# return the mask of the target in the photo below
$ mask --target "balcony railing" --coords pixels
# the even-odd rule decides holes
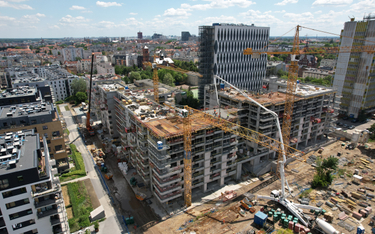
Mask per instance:
[[[46,206],[51,205],[57,204],[62,202],[62,199],[49,199],[44,201],[38,202],[34,202],[35,208],[38,208]]]
[[[54,208],[46,211],[40,212],[37,214],[39,220],[40,219],[46,217],[48,217],[52,215],[58,214],[58,208]]]

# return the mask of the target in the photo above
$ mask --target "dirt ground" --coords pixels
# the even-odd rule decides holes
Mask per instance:
[[[69,206],[70,204],[70,199],[68,194],[68,190],[67,186],[63,186],[61,187],[62,189],[62,193],[65,204],[65,206]]]
[[[362,207],[358,205],[352,209],[349,208],[344,197],[335,195],[336,191],[339,193],[343,190],[349,194],[365,186],[375,188],[373,182],[365,183],[362,181],[371,181],[375,174],[373,169],[368,168],[362,163],[361,158],[367,160],[375,159],[375,144],[371,143],[367,144],[368,147],[361,146],[351,150],[345,148],[346,142],[338,141],[325,147],[321,154],[317,151],[308,153],[300,160],[290,163],[286,169],[286,177],[290,187],[293,192],[287,199],[299,204],[301,190],[310,188],[315,171],[314,167],[304,161],[311,155],[326,157],[334,156],[339,158],[339,166],[342,176],[335,174],[335,178],[330,187],[323,189],[315,189],[306,197],[310,199],[309,205],[314,206],[321,201],[324,204],[320,207],[333,214],[333,218],[332,225],[339,231],[346,233],[354,233],[357,227],[361,224],[365,227],[367,233],[371,233],[371,228],[369,225],[371,214],[366,218],[357,221],[352,215],[353,211],[358,212]],[[251,190],[260,183],[265,183],[267,177],[265,181],[251,184],[240,188],[237,192],[240,197],[228,203],[224,203],[217,199],[196,207],[165,221],[158,224],[148,229],[146,233],[180,233],[194,231],[197,233],[243,233],[254,228],[253,223],[254,214],[247,212],[242,216],[238,214],[239,201],[244,197],[240,195]],[[347,214],[347,218],[343,222],[347,225],[353,227],[353,231],[349,231],[337,224],[342,220],[338,220],[338,214],[342,212],[337,207],[332,209],[324,203],[332,198],[343,198],[339,204]],[[279,190],[281,187],[280,179],[254,193],[256,195],[269,195],[272,190]],[[266,204],[273,209],[280,208],[285,211],[287,210],[274,202],[266,200],[259,200],[257,205],[253,207],[258,211]],[[360,169],[359,175],[365,178],[357,185],[352,183],[353,178],[352,175],[355,169]],[[366,202],[375,208],[374,201],[367,200]],[[303,211],[311,217],[315,216],[308,210]],[[278,223],[274,225],[276,229],[281,228]],[[364,202],[364,200],[356,200],[356,203]],[[208,213],[212,208],[216,210],[212,213]],[[341,153],[341,156],[337,157],[337,153]],[[321,214],[318,218],[324,218]],[[366,191],[369,193],[374,194],[374,192]],[[313,230],[312,233],[318,233]],[[344,142],[345,146],[341,146]]]
[[[73,214],[72,207],[68,207],[70,208],[66,208],[67,214],[67,218],[69,219],[73,218]]]
[[[94,209],[95,209],[100,206],[100,203],[98,199],[92,184],[90,179],[85,179],[84,182],[85,186],[90,198],[93,208]]]

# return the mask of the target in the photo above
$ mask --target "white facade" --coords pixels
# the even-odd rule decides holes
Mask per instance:
[[[49,80],[48,82],[49,86],[53,89],[53,96],[54,102],[61,100],[63,100],[68,97],[72,95],[72,91],[73,91],[71,87],[71,83],[75,78],[63,78],[65,79],[61,79]]]
[[[215,28],[214,33],[214,63],[213,69],[215,74],[239,88],[247,90],[260,90],[262,83],[262,79],[266,77],[267,55],[262,55],[258,60],[249,55],[243,55],[243,50],[247,48],[251,48],[255,50],[267,51],[270,27],[260,27],[241,25],[236,25],[222,24],[213,26]]]

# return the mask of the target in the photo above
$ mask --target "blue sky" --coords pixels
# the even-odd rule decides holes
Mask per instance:
[[[309,27],[339,34],[345,22],[349,20],[348,16],[353,16],[358,20],[362,20],[365,14],[375,13],[375,0],[183,0],[151,0],[130,1],[120,0],[107,1],[83,0],[0,0],[0,38],[38,38],[100,36],[136,36],[137,31],[142,31],[144,35],[151,35],[155,32],[167,35],[180,35],[182,31],[189,31],[193,34],[197,34],[199,25],[210,25],[217,22],[226,23],[235,23],[254,24],[258,26],[270,26],[270,36],[283,35],[298,24]],[[324,34],[303,29],[301,35],[316,36],[314,35],[324,36]]]

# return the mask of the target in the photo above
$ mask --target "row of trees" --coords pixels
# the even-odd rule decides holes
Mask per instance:
[[[177,60],[172,60],[174,61],[174,65],[179,68],[186,70],[192,71],[194,72],[198,72],[198,66],[197,68],[198,63],[197,62],[195,63],[191,61],[189,62]]]
[[[332,76],[326,76],[328,77],[320,78],[307,77],[303,78],[298,78],[299,82],[305,84],[312,84],[324,86],[328,87],[332,86],[332,82],[333,80]],[[280,70],[277,73],[278,76],[282,79],[288,79],[288,72],[287,72]]]

